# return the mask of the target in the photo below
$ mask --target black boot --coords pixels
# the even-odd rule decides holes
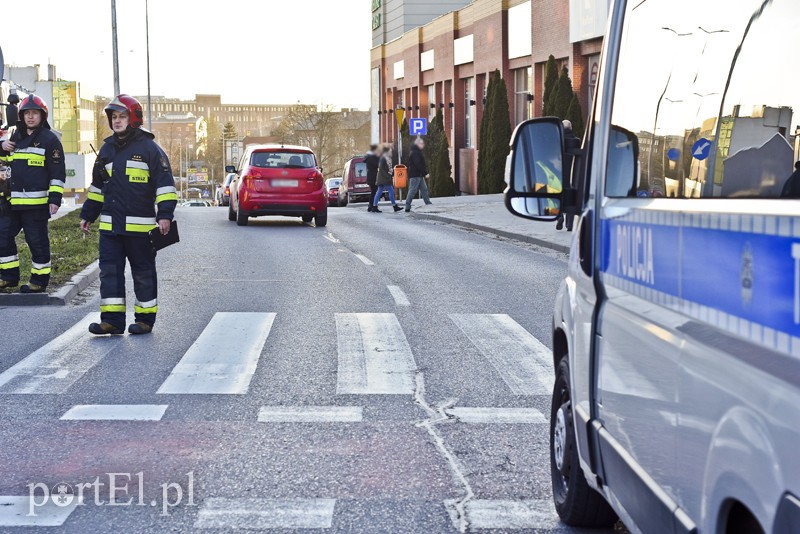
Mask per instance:
[[[147,324],[142,322],[137,322],[130,325],[127,331],[131,334],[137,335],[144,334],[148,334],[152,332],[152,325]]]
[[[91,323],[89,326],[89,332],[96,335],[106,335],[104,334],[120,335],[124,333],[124,330],[106,322],[100,323]]]
[[[46,290],[46,286],[41,286],[33,283],[29,283],[20,287],[20,293],[30,294],[31,293],[44,293]]]
[[[397,205],[394,205],[393,208],[394,211],[397,212],[403,210],[401,209],[404,209]]]
[[[373,211],[373,212],[378,213],[382,213],[382,211],[377,207],[379,206],[374,206]]]

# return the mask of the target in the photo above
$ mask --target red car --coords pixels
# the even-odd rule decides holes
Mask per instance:
[[[235,172],[236,176],[230,186],[229,220],[236,221],[239,226],[247,225],[249,217],[267,216],[269,215],[301,217],[304,222],[310,222],[313,218],[317,227],[326,226],[328,200],[323,181],[323,175],[312,150],[306,147],[285,145],[253,145],[247,147],[240,163],[240,168],[226,167],[226,171]]]
[[[328,200],[328,206],[340,206],[339,197],[339,189],[341,185],[342,181],[341,177],[336,177],[325,180],[325,187],[327,192]]]

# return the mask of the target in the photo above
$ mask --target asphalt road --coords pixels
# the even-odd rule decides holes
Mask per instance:
[[[250,530],[372,532],[576,532],[558,523],[550,499],[548,432],[552,370],[548,355],[552,301],[565,270],[565,256],[396,213],[371,214],[359,205],[330,210],[326,229],[284,218],[253,218],[245,228],[227,220],[225,208],[179,208],[181,243],[159,253],[159,315],[153,335],[91,338],[84,327],[98,309],[99,290],[94,286],[66,308],[1,308],[0,395],[0,532],[23,532],[48,522],[64,532],[177,532]],[[111,482],[118,487],[115,506],[109,503]],[[129,281],[129,309],[134,300]]]

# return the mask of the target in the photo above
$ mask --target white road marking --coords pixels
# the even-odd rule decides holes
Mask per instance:
[[[451,318],[473,344],[490,362],[504,381],[515,395],[551,395],[554,382],[554,373],[552,363],[552,352],[543,344],[507,315],[503,314],[450,314]]]
[[[100,322],[100,313],[90,313],[75,325],[4,372],[0,376],[0,394],[59,394],[64,392],[115,348],[120,340],[106,336],[98,337],[88,333],[88,325],[93,322]]]
[[[327,233],[323,235],[324,238],[332,242],[333,243],[338,243],[341,241],[340,240],[336,238],[332,235],[333,234]]]
[[[276,313],[220,312],[215,314],[201,334],[172,371],[156,393],[163,394],[246,394],[256,369],[259,358],[276,316]]]
[[[415,389],[416,363],[400,324],[394,314],[367,313],[336,314],[336,321],[338,352],[337,394],[413,394]]]
[[[387,286],[388,289],[395,301],[396,305],[401,306],[410,306],[410,301],[402,290],[399,286],[389,285],[391,286]]]
[[[335,499],[281,499],[243,498],[237,499],[212,497],[205,499],[198,512],[194,528],[199,529],[246,529],[251,530],[279,528],[289,529],[294,528],[319,529],[332,527]]]
[[[363,255],[357,254],[354,255],[367,266],[371,266],[375,265],[374,262],[373,262]]]
[[[361,422],[363,418],[363,407],[349,406],[270,406],[259,409],[258,422],[266,422],[277,423],[281,422],[316,423]]]
[[[160,421],[169,405],[75,405],[60,418],[62,420],[107,420],[130,421]]]
[[[486,529],[540,529],[545,530],[558,528],[560,524],[551,499],[517,501],[511,500],[484,500],[476,499],[467,502],[465,508],[468,523],[471,530]]]
[[[61,526],[81,502],[75,495],[71,503],[62,506],[49,499],[46,503],[40,506],[35,505],[43,501],[44,497],[41,490],[37,490],[35,499],[32,504],[30,496],[0,496],[0,526],[4,527],[49,526]],[[28,515],[33,507],[34,515]]]
[[[548,422],[542,413],[538,410],[531,408],[496,408],[474,407],[456,407],[445,409],[445,413],[456,417],[460,422],[472,424],[543,424]]]

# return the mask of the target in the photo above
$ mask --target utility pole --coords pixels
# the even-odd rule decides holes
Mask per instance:
[[[152,109],[151,100],[150,77],[149,32],[149,11],[148,0],[145,0],[146,18],[146,47],[147,69],[147,95],[148,117],[148,130],[152,131]]]
[[[118,54],[117,33],[116,8],[116,0],[111,0],[112,24],[112,37],[113,59],[114,92],[114,96],[119,95],[120,93],[119,66]]]

